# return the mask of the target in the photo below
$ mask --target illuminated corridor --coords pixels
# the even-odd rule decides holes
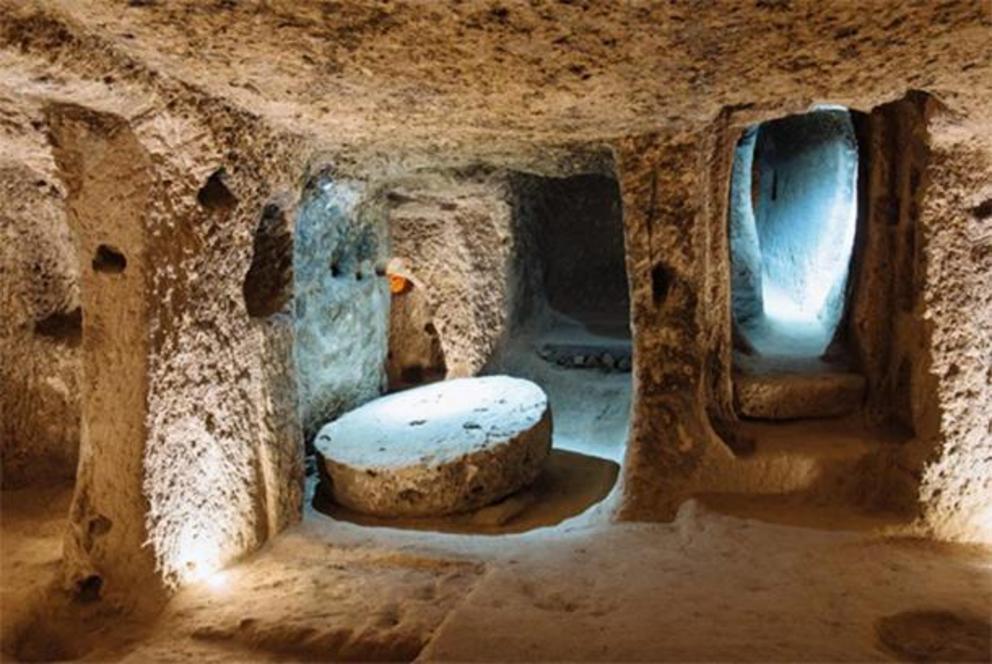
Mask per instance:
[[[731,189],[731,233],[734,317],[747,339],[760,355],[814,357],[820,355],[829,343],[843,313],[848,274],[855,234],[858,151],[850,115],[847,110],[830,108],[764,123],[745,132],[736,150]]]

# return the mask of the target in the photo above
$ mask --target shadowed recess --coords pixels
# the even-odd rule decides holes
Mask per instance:
[[[222,168],[212,173],[197,194],[197,202],[206,209],[211,211],[228,210],[234,208],[238,201],[226,184],[226,171]]]
[[[98,248],[95,256],[92,262],[93,271],[107,273],[122,273],[125,269],[127,264],[127,260],[124,254],[117,249],[109,245],[101,244]]]
[[[292,297],[292,235],[284,212],[275,204],[265,205],[262,216],[254,235],[252,261],[243,285],[243,292],[248,313],[252,318],[264,318],[283,311]]]

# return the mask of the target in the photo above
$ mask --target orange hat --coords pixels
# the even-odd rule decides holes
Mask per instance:
[[[388,274],[390,286],[390,292],[393,294],[402,294],[408,292],[412,287],[412,282],[404,276],[393,273]]]

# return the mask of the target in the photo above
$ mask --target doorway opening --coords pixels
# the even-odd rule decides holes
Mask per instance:
[[[730,222],[733,310],[739,333],[756,354],[767,357],[818,358],[829,346],[844,311],[849,269],[854,246],[857,215],[858,147],[850,111],[831,107],[767,122],[745,131],[736,148],[731,187]]]
[[[393,418],[400,402],[456,392],[438,402],[455,415],[472,385],[531,382],[547,406],[545,438],[551,445],[535,477],[499,500],[471,508],[406,514],[349,507],[346,498],[317,493],[315,507],[335,518],[365,525],[493,535],[550,527],[581,515],[608,497],[615,486],[627,439],[631,395],[629,309],[621,202],[617,181],[608,175],[590,174],[558,178],[495,171],[471,174],[422,174],[382,188],[392,254],[384,268],[390,292],[388,357],[385,364],[390,395],[377,402]],[[466,444],[509,397],[503,394],[494,404],[475,404],[472,416],[444,436],[454,444]],[[433,410],[418,406],[418,414],[402,421],[404,426],[432,432]],[[487,460],[472,471],[473,479],[501,465]],[[411,502],[421,496],[403,491],[395,495]],[[500,423],[503,430],[512,424],[512,418]],[[327,442],[341,434],[330,431]],[[391,448],[376,444],[379,453]]]
[[[739,414],[751,418],[776,420],[842,416],[860,409],[865,396],[865,378],[850,368],[844,324],[851,292],[849,285],[857,238],[859,186],[859,149],[852,112],[842,107],[819,107],[809,112],[773,120],[746,129],[736,147],[731,178],[729,213],[732,303],[735,349],[735,400]]]
[[[517,305],[507,347],[500,360],[503,370],[532,378],[547,390],[555,416],[554,447],[619,463],[622,459],[628,432],[631,385],[630,304],[626,271],[623,219],[619,185],[613,176],[601,174],[582,174],[563,178],[517,175],[514,182],[516,204],[515,231],[518,238],[520,270]]]

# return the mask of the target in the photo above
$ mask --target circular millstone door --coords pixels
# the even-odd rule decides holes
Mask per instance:
[[[495,502],[535,480],[551,448],[551,416],[545,392],[533,382],[506,376],[488,376],[439,382],[376,399],[323,426],[314,443],[329,475],[335,500],[350,509],[379,516],[406,517],[435,516],[471,510]]]

